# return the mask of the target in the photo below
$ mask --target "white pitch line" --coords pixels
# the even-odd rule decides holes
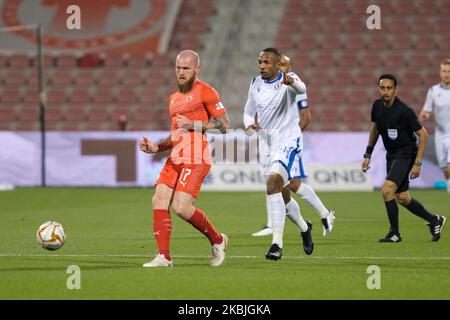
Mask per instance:
[[[330,259],[343,260],[362,260],[366,259],[375,260],[450,260],[450,257],[400,257],[396,256],[392,257],[384,256],[368,256],[370,257],[356,256],[283,256],[283,259],[319,259],[326,260]],[[150,258],[154,256],[148,255],[137,255],[115,254],[109,254],[104,255],[98,254],[38,254],[0,254],[0,257],[85,257],[112,258],[116,257],[129,258]],[[236,259],[262,259],[265,257],[262,255],[258,256],[227,256],[227,258]],[[210,258],[210,256],[193,256],[175,255],[174,258],[202,258]]]

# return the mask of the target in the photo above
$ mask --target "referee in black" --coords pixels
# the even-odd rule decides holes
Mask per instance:
[[[414,179],[420,175],[422,161],[427,141],[427,132],[421,125],[414,111],[396,96],[397,88],[397,80],[392,74],[385,74],[380,77],[378,82],[380,98],[373,103],[371,115],[372,126],[367,147],[361,169],[366,173],[369,168],[371,155],[380,134],[387,152],[386,156],[387,164],[387,175],[381,190],[390,223],[390,229],[385,238],[380,239],[379,242],[400,242],[401,238],[399,230],[397,201],[412,213],[426,220],[432,235],[432,241],[438,241],[446,220],[445,216],[434,215],[427,211],[420,202],[411,198],[409,191],[409,178]],[[418,136],[418,146],[416,135]]]

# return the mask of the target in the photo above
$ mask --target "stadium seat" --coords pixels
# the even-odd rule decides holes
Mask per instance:
[[[376,86],[378,75],[375,73],[366,71],[365,72],[363,68],[362,71],[358,72],[354,79],[356,79],[354,81],[355,85],[363,87],[372,87]]]
[[[429,67],[429,59],[427,54],[417,53],[415,54],[414,54],[406,61],[408,61],[408,65],[409,67],[417,70],[421,69],[425,69]]]
[[[142,81],[141,80],[141,74],[138,72],[129,72],[131,73],[127,73],[122,76],[121,81],[122,85],[126,86],[135,87],[140,85]]]
[[[431,16],[437,13],[439,13],[439,9],[438,4],[433,1],[420,1],[416,7],[416,13],[420,15],[421,16]]]
[[[1,53],[0,54],[0,68],[2,69],[8,65],[9,56],[5,55]]]
[[[3,80],[3,83],[8,86],[13,86],[20,87],[24,82],[25,84],[25,76],[24,72],[19,72],[13,71],[13,72],[6,74],[6,75]]]
[[[357,68],[359,65],[359,59],[357,55],[352,51],[348,51],[342,55],[338,60],[338,66],[341,68],[346,68],[344,69],[353,68]]]
[[[78,73],[74,78],[74,81],[77,86],[90,86],[95,85],[96,81],[95,74],[89,71],[87,72]]]
[[[93,102],[98,103],[110,103],[114,100],[113,97],[111,90],[103,89],[99,89],[93,94],[92,99],[93,97]]]
[[[118,73],[116,72],[108,72],[110,71],[102,73],[99,77],[98,80],[99,85],[106,86],[111,86],[116,84],[119,82],[118,77]]]
[[[375,54],[369,53],[367,54],[361,58],[360,62],[363,69],[368,70],[379,68],[383,65],[383,61],[379,54]]]
[[[116,95],[116,101],[119,103],[133,103],[137,101],[137,97],[135,93],[131,90],[120,90]]]
[[[52,104],[61,104],[66,102],[66,95],[65,91],[62,91],[52,90],[47,94],[48,96],[48,102]]]
[[[333,88],[327,92],[325,96],[324,103],[328,105],[330,107],[334,106],[339,105],[344,102],[347,101],[347,95],[344,88],[340,89],[335,89]]]
[[[423,36],[418,36],[416,39],[414,47],[416,50],[417,51],[421,51],[425,53],[430,52],[434,52],[432,51],[436,49],[436,45],[434,39],[429,36],[430,35],[427,35]]]
[[[402,17],[406,17],[411,15],[415,13],[415,7],[413,2],[412,4],[409,0],[409,2],[399,2],[395,5],[392,6],[394,13],[398,16]]]
[[[85,112],[84,108],[70,108],[65,112],[64,116],[66,124],[67,123],[72,123],[85,121],[87,117]]]
[[[51,108],[49,107],[45,109],[45,116],[46,122],[58,122],[64,119],[63,113],[61,109],[62,108],[53,107]]]
[[[27,68],[32,66],[30,57],[28,55],[24,54],[15,54],[9,57],[9,67],[12,68]]]
[[[430,21],[427,16],[420,18],[416,18],[410,21],[409,28],[410,32],[415,33],[431,33],[433,32],[432,23],[430,23]]]
[[[317,37],[307,35],[305,36],[301,36],[298,41],[294,44],[298,51],[301,52],[308,52],[314,50],[319,47],[319,43],[320,43]]]
[[[71,102],[78,103],[86,103],[90,101],[90,94],[87,90],[83,90],[79,89],[74,91],[68,95],[68,97]]]
[[[343,21],[341,17],[339,16],[325,16],[320,24],[322,32],[326,34],[333,34],[340,33],[343,28]],[[333,11],[338,8],[342,8],[343,7],[339,5],[340,1],[333,6]],[[344,4],[343,5],[347,10],[347,6]],[[311,19],[317,20],[317,18],[313,18]],[[318,28],[314,31],[317,32]],[[336,11],[335,14],[337,14]]]
[[[420,86],[422,84],[422,80],[420,74],[415,71],[409,71],[405,73],[400,81],[402,82],[403,86],[407,88]]]
[[[330,35],[322,38],[322,40],[320,42],[320,46],[323,51],[333,52],[337,52],[335,51],[342,49],[343,46],[341,41],[340,38],[335,35]]]
[[[384,61],[384,65],[385,69],[388,73],[396,73],[398,69],[399,70],[403,69],[406,65],[407,59],[404,55],[395,53],[393,54],[389,54],[385,57]]]
[[[1,108],[0,111],[0,123],[5,122],[14,122],[17,118],[15,111],[13,108]]]
[[[392,40],[389,41],[389,44],[393,52],[398,52],[410,50],[413,46],[413,43],[409,37],[405,37],[401,35],[399,35],[393,34]]]
[[[32,122],[36,121],[36,123],[39,119],[39,109],[36,107],[32,107],[34,108],[22,108],[19,112],[19,122],[24,122],[24,123],[28,122]]]
[[[359,34],[347,34],[345,35],[344,46],[347,52],[353,52],[351,53],[357,52],[366,48],[366,44],[364,38]]]
[[[409,31],[408,21],[400,16],[400,18],[398,17],[387,17],[385,22],[384,22],[382,30],[384,30],[390,33],[395,33],[399,34],[406,33]]]
[[[344,31],[349,33],[356,32],[360,33],[366,31],[367,31],[366,22],[365,18],[362,14],[361,17],[353,17],[353,16],[347,19],[343,24],[343,29]]]
[[[52,82],[53,86],[67,86],[71,85],[72,82],[71,75],[70,73],[64,71],[60,71],[53,75],[53,76],[51,79],[51,84]]]
[[[6,91],[4,90],[1,95],[0,98],[0,100],[3,104],[8,103],[8,104],[21,102],[22,100],[22,96],[20,92],[18,91]]]
[[[56,65],[60,68],[72,68],[76,67],[77,63],[77,59],[75,56],[71,55],[62,55],[55,57],[56,63]]]
[[[104,57],[104,63],[105,67],[112,68],[119,68],[124,66],[124,60],[122,54],[105,54]]]
[[[315,16],[320,15],[325,15],[329,13],[330,13],[328,8],[326,4],[326,2],[320,1],[312,1],[311,3],[310,1],[306,7],[306,12],[309,15]]]
[[[151,55],[149,54],[142,54],[132,53],[128,55],[128,67],[137,68],[144,68],[150,66],[151,62]]]

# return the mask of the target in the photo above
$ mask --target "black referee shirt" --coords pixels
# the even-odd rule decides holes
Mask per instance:
[[[382,138],[388,157],[393,158],[409,158],[413,156],[417,153],[417,139],[414,133],[422,128],[422,127],[414,111],[397,97],[395,97],[392,107],[388,107],[384,105],[383,99],[376,100],[373,104],[371,115],[371,121],[375,123],[378,130]]]

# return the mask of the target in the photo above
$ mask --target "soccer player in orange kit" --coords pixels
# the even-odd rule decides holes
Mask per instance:
[[[212,245],[212,251],[211,266],[220,266],[224,260],[228,237],[216,230],[206,215],[193,205],[199,193],[203,181],[211,167],[211,157],[207,140],[204,133],[208,130],[218,130],[223,133],[231,127],[224,107],[216,90],[209,85],[196,78],[200,70],[200,60],[198,54],[191,50],[184,50],[177,55],[175,67],[179,90],[171,95],[169,99],[169,110],[172,120],[172,133],[157,144],[152,143],[147,137],[143,137],[139,143],[140,150],[147,153],[155,153],[171,149],[171,153],[166,162],[156,182],[155,191],[152,201],[154,216],[153,229],[159,252],[153,260],[143,265],[145,267],[168,267],[173,265],[169,248],[171,232],[171,219],[169,211],[171,206],[174,212],[206,236]]]

